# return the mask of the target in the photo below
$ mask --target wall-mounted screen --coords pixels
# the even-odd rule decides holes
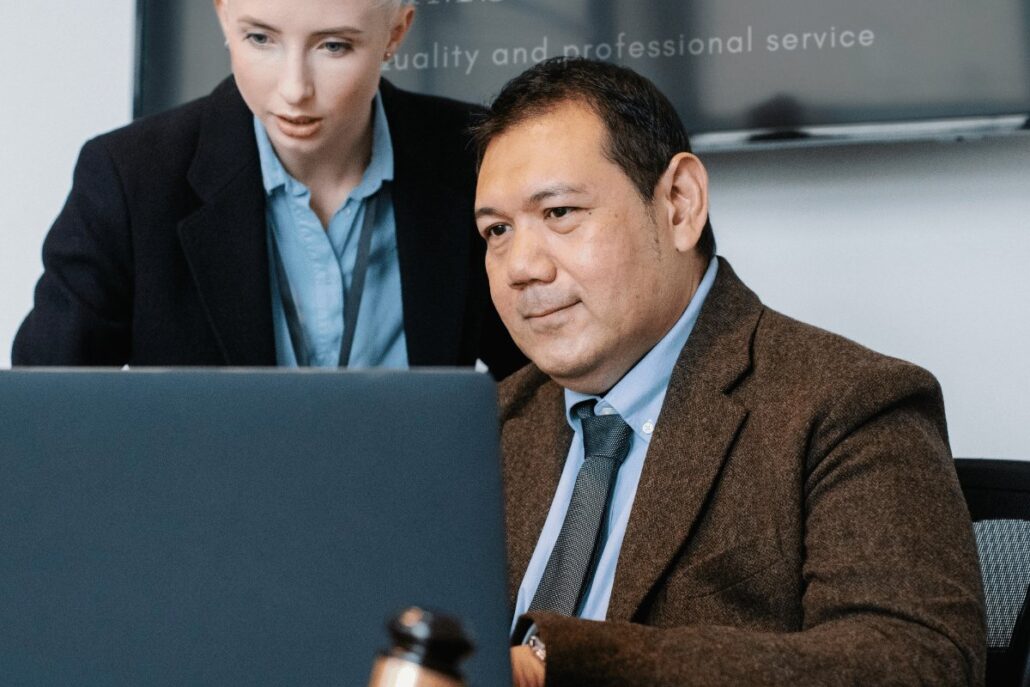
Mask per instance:
[[[655,81],[677,106],[690,132],[707,134],[748,130],[799,131],[810,128],[1030,114],[1030,0],[993,0],[988,4],[959,0],[855,1],[843,0],[439,0],[416,0],[416,21],[403,48],[385,67],[383,75],[401,87],[486,103],[507,80],[538,60],[555,55],[580,55],[614,61],[632,67]],[[151,113],[206,93],[230,68],[210,0],[140,0],[140,44],[137,114]]]

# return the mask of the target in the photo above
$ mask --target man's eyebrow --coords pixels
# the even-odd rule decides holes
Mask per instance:
[[[537,205],[544,201],[556,196],[568,194],[584,193],[585,189],[582,187],[563,184],[557,184],[543,188],[530,196],[529,202],[533,205]]]
[[[528,200],[528,206],[536,206],[551,198],[562,195],[571,194],[585,193],[586,189],[584,187],[558,183],[543,188],[531,195]],[[491,207],[480,207],[475,212],[475,219],[479,219],[486,216],[504,216],[501,211]]]
[[[491,207],[480,207],[475,212],[475,219],[479,219],[486,216],[498,216],[501,214],[500,211]]]

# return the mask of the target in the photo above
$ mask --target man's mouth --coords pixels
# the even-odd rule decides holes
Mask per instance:
[[[579,301],[578,300],[558,305],[550,305],[543,307],[538,307],[525,312],[522,316],[526,319],[541,319],[559,313],[576,305]]]

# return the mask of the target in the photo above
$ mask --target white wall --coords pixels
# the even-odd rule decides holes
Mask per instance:
[[[1030,141],[1029,134],[965,142],[918,142],[709,155],[705,158],[711,175],[713,224],[721,252],[768,305],[793,316],[843,334],[873,348],[917,363],[937,374],[945,395],[954,455],[1030,459]]]
[[[44,235],[59,211],[69,188],[75,159],[82,143],[93,135],[127,123],[131,119],[135,0],[89,0],[81,2],[17,2],[3,0],[3,38],[0,43],[0,233],[3,237],[0,258],[0,366],[10,366],[10,346],[19,323],[31,307],[33,285],[41,272],[40,249]]]
[[[957,143],[923,142],[706,155],[712,178],[712,215],[722,253],[770,306],[929,368],[943,382],[955,455],[1030,458],[1030,276],[1030,135]],[[0,365],[7,366],[15,328],[31,305],[31,288],[40,271],[39,246],[68,189],[74,157],[85,138],[129,121],[133,59],[134,3],[130,0],[95,0],[79,3],[6,3],[4,41],[0,42],[0,189],[0,227],[5,238],[0,258],[4,297],[0,303]]]

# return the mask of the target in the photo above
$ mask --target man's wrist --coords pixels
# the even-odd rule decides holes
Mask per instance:
[[[536,658],[538,658],[542,664],[546,664],[546,645],[537,633],[533,633],[527,639],[526,644],[530,649]]]
[[[546,663],[546,645],[539,636],[537,625],[533,622],[524,634],[522,644],[528,647],[534,655],[542,663]]]

